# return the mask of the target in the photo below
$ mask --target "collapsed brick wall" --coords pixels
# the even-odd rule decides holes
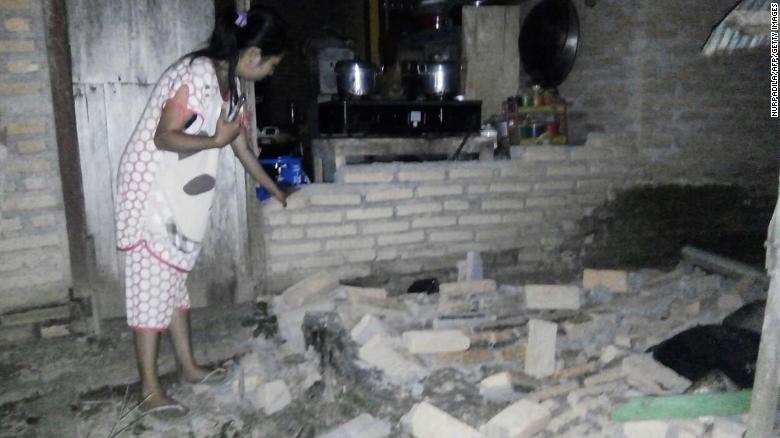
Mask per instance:
[[[573,144],[581,144],[590,132],[604,133],[625,144],[638,144],[637,153],[643,164],[641,170],[651,176],[681,182],[702,176],[719,183],[765,188],[769,194],[776,195],[778,167],[777,151],[778,121],[769,117],[769,49],[765,47],[706,57],[699,54],[712,29],[735,4],[735,0],[680,2],[669,0],[646,2],[629,2],[618,0],[601,0],[591,9],[578,2],[581,32],[577,58],[571,73],[559,90],[569,102],[569,133]]]
[[[566,237],[576,233],[578,220],[606,201],[611,193],[639,182],[631,172],[630,152],[623,148],[591,146],[582,147],[516,147],[513,160],[489,162],[442,162],[351,165],[341,169],[335,184],[312,184],[292,196],[286,210],[273,201],[263,208],[266,256],[266,281],[269,290],[278,290],[316,270],[336,270],[342,277],[376,275],[415,275],[437,270],[451,270],[467,251],[476,250],[488,254],[510,254],[498,268],[508,273],[531,273],[542,270],[563,269],[559,249]]]
[[[0,313],[16,309],[51,304],[67,300],[70,281],[70,266],[53,118],[47,56],[42,1],[2,0],[0,4],[0,121],[0,173],[2,181],[0,185],[0,279]]]

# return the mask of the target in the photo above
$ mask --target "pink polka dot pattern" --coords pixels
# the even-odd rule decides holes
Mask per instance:
[[[180,60],[165,71],[156,86],[140,120],[126,146],[120,161],[115,198],[115,214],[118,249],[126,251],[144,242],[162,259],[184,270],[190,270],[196,261],[199,251],[182,253],[164,236],[151,234],[146,226],[148,202],[154,189],[157,172],[165,155],[173,152],[158,150],[154,142],[154,135],[163,106],[184,86],[187,91],[187,108],[197,114],[200,124],[204,124],[204,117],[218,117],[218,113],[214,115],[206,114],[210,99],[219,99],[219,88],[212,62],[206,58],[198,58],[191,62],[189,58]]]
[[[157,331],[167,329],[172,319],[174,310],[178,309],[185,310],[190,308],[190,300],[186,285],[187,273],[177,269],[158,259],[143,244],[126,252],[125,263],[125,275],[127,322],[131,328],[141,330],[153,330]]]

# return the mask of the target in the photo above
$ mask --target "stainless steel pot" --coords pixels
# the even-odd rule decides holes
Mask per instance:
[[[337,88],[340,96],[345,97],[358,97],[370,95],[374,91],[376,84],[376,77],[378,70],[374,65],[368,62],[355,60],[341,60],[336,63],[335,70],[337,77]]]
[[[460,64],[453,61],[448,61],[444,62],[428,62],[419,64],[417,68],[420,87],[425,94],[430,97],[443,98],[457,95],[460,87]]]

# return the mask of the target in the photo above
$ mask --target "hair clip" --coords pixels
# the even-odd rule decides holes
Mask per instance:
[[[247,22],[247,11],[243,11],[238,13],[237,19],[235,20],[234,24],[240,28],[242,28],[246,26]]]

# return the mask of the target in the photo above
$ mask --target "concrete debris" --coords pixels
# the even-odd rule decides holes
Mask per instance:
[[[413,406],[411,410],[403,417],[401,421],[405,429],[416,438],[480,438],[480,433],[472,427],[427,402],[422,402]]]
[[[381,370],[392,380],[399,382],[413,382],[422,378],[427,374],[427,370],[413,358],[408,358],[398,351],[402,349],[399,339],[390,338],[380,335],[376,335],[359,349],[359,358],[371,366]]]
[[[266,415],[272,415],[280,411],[293,401],[287,384],[282,380],[276,380],[258,386],[253,399],[253,403],[257,409],[262,409]]]
[[[364,413],[356,417],[348,422],[325,434],[318,437],[321,438],[384,438],[390,435],[391,426],[388,422],[381,420],[375,418],[369,414]]]
[[[372,338],[377,335],[389,336],[387,330],[382,322],[371,314],[366,314],[352,330],[350,333],[353,340],[360,345],[364,345]]]
[[[580,299],[581,291],[578,286],[546,285],[527,285],[525,288],[525,301],[527,309],[580,309]]]
[[[747,430],[747,426],[744,421],[741,421],[737,419],[727,417],[725,418],[716,418],[713,423],[711,438],[729,438],[742,437]]]
[[[687,379],[680,376],[672,370],[655,361],[651,356],[643,354],[634,354],[625,358],[622,363],[622,371],[627,376],[627,380],[629,384],[649,394],[666,394],[681,393],[691,386],[691,382]]]
[[[588,290],[599,287],[603,287],[613,292],[628,292],[628,275],[626,271],[612,270],[601,270],[585,269],[583,273],[582,288]]]
[[[530,320],[529,323],[528,345],[526,353],[525,370],[526,374],[539,378],[549,376],[555,372],[555,360],[557,329],[557,324],[541,320]]]
[[[486,279],[451,283],[444,283],[440,285],[440,294],[448,297],[448,298],[466,295],[495,292],[497,288],[495,280]]]
[[[470,346],[470,338],[458,330],[426,330],[424,331],[407,331],[402,334],[403,342],[409,352],[414,354],[429,353],[437,353],[458,352],[467,350]]]
[[[516,402],[503,410],[479,429],[483,438],[529,438],[546,427],[551,418],[550,410],[545,406],[533,401],[524,399]]]
[[[281,300],[287,305],[293,307],[301,306],[309,299],[319,296],[336,288],[339,284],[339,278],[331,273],[322,271],[308,277],[285,290],[280,296]]]
[[[479,393],[487,400],[502,402],[513,400],[517,398],[519,394],[514,391],[512,376],[510,372],[506,371],[500,373],[494,374],[482,380],[479,385]]]
[[[341,286],[340,291],[342,293],[349,303],[354,304],[368,303],[369,304],[378,302],[387,298],[387,292],[385,289],[377,288],[365,288],[349,286]]]

